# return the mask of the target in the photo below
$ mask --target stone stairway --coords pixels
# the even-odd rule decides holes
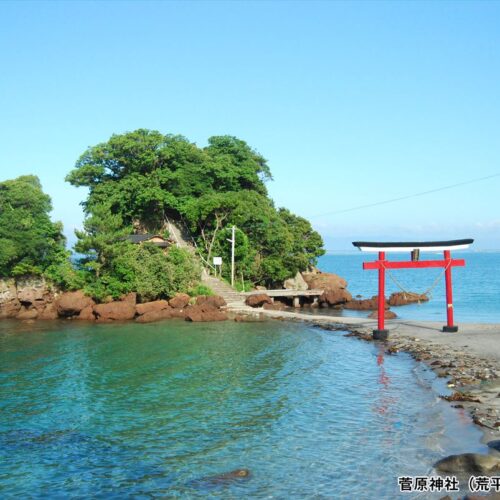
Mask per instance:
[[[209,275],[205,272],[203,272],[202,279],[202,283],[212,289],[214,293],[223,297],[227,304],[229,309],[246,307],[244,303],[246,297],[235,290],[231,286],[220,279]]]

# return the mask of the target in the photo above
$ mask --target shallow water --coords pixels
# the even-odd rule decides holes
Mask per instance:
[[[469,417],[438,399],[435,390],[445,390],[433,375],[404,354],[384,358],[377,346],[301,324],[275,322],[194,324],[176,321],[152,324],[85,325],[74,322],[22,323],[0,322],[0,497],[76,498],[175,497],[194,498],[396,498],[398,475],[425,475],[443,454],[484,450],[478,429],[470,425]],[[250,469],[250,478],[214,481],[213,476],[239,468]]]
[[[452,253],[454,258],[463,258],[466,263],[465,267],[456,267],[452,268],[455,322],[487,322],[500,323],[500,252],[473,252],[457,251]],[[401,319],[437,321],[446,322],[445,282],[442,269],[431,268],[429,269],[409,269],[389,271],[386,279],[387,295],[401,290],[398,285],[408,291],[423,293],[435,284],[431,292],[429,302],[399,307],[393,309]],[[348,288],[353,296],[360,295],[364,297],[370,297],[378,293],[377,271],[362,269],[362,262],[376,260],[378,254],[357,252],[348,254],[329,254],[320,258],[318,266],[322,271],[336,273],[348,280]],[[421,254],[421,260],[442,259],[442,254],[425,252]],[[408,260],[408,254],[391,253],[386,255],[389,260]],[[344,315],[366,317],[368,313],[344,310]]]

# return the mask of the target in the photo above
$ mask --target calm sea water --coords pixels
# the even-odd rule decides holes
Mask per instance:
[[[397,475],[426,475],[435,460],[449,453],[485,451],[479,443],[480,434],[465,414],[438,399],[436,391],[444,390],[431,373],[404,354],[384,358],[377,346],[304,325],[273,322],[241,324],[230,322],[200,325],[176,321],[153,324],[88,325],[75,322],[21,323],[0,321],[0,498],[282,498],[398,498]],[[216,481],[213,476],[238,468],[248,468],[252,473],[248,480]]]
[[[457,322],[500,322],[500,252],[468,252],[458,251],[453,253],[453,257],[466,259],[466,267],[456,267],[452,268],[455,318]],[[393,309],[401,319],[442,321],[446,323],[445,283],[442,269],[406,269],[404,270],[391,270],[386,279],[387,295],[400,290],[393,278],[406,290],[421,293],[425,291],[437,281],[437,286],[432,290],[430,302],[400,307]],[[348,289],[354,296],[359,294],[364,297],[370,297],[377,294],[377,271],[363,270],[361,265],[365,261],[376,260],[376,254],[359,252],[352,254],[332,254],[321,257],[318,266],[321,270],[338,274],[348,280]],[[408,260],[408,255],[395,253],[386,255],[389,260]],[[440,258],[442,254],[422,253],[421,260]],[[358,313],[345,310],[344,315],[366,315],[366,313]]]

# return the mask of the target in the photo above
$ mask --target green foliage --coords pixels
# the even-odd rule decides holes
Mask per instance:
[[[49,214],[52,208],[50,197],[43,192],[39,179],[35,176],[29,175],[6,181],[0,183],[0,276],[12,276],[28,274],[42,275],[49,267],[67,257],[61,222],[51,222]]]
[[[231,136],[210,137],[207,148],[200,148],[180,135],[164,135],[156,131],[140,129],[133,132],[112,136],[109,141],[90,148],[81,156],[67,178],[72,185],[89,187],[89,196],[83,205],[86,213],[85,230],[77,234],[79,241],[75,249],[85,255],[84,268],[94,275],[94,287],[100,286],[99,293],[109,290],[118,293],[134,285],[141,286],[145,296],[159,296],[166,292],[153,283],[154,274],[144,269],[142,282],[137,283],[129,272],[130,262],[127,266],[118,264],[125,259],[123,235],[133,231],[163,233],[168,218],[184,222],[195,239],[201,257],[209,264],[215,255],[223,257],[223,275],[228,279],[230,270],[230,227],[236,224],[236,274],[253,283],[277,284],[316,263],[317,257],[323,253],[321,236],[312,229],[308,221],[284,209],[277,210],[267,194],[265,182],[272,178],[266,160],[243,141]],[[162,273],[164,262],[155,261],[153,268]],[[181,265],[178,271],[181,282],[183,273]]]
[[[214,295],[214,293],[212,289],[205,285],[201,284],[200,284],[190,289],[186,292],[192,297],[196,297],[202,295],[206,296],[210,296]]]

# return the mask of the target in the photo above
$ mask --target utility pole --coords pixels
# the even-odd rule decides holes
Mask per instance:
[[[231,286],[234,287],[234,281],[235,261],[235,230],[236,228],[233,224],[232,228],[231,249]]]

